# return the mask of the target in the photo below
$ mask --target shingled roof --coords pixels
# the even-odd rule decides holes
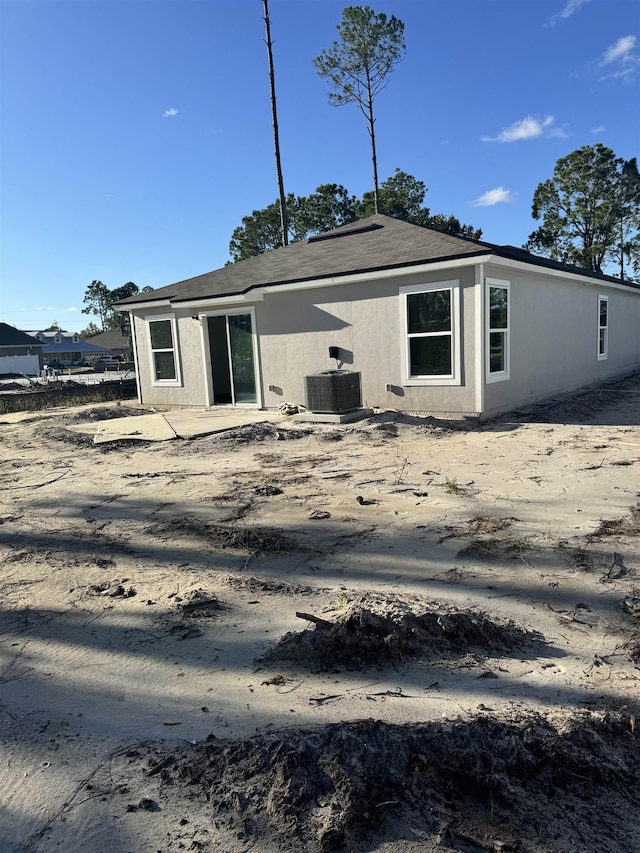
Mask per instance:
[[[30,347],[42,348],[43,344],[32,336],[3,322],[0,322],[0,347]]]
[[[246,294],[256,288],[331,278],[380,270],[399,269],[424,263],[458,259],[469,259],[489,253],[542,266],[570,271],[611,281],[620,281],[607,276],[602,276],[532,255],[524,250],[449,235],[380,214],[376,214],[311,238],[229,265],[217,270],[125,299],[115,304],[123,308],[135,308],[136,303],[148,304],[157,301],[181,302]]]

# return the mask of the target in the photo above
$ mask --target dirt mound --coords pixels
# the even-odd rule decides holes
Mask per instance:
[[[397,662],[408,657],[460,657],[472,650],[488,653],[510,652],[528,645],[540,645],[543,641],[540,635],[523,630],[512,623],[498,623],[482,613],[451,608],[433,601],[428,608],[410,600],[365,594],[356,598],[344,613],[333,622],[307,614],[297,614],[315,623],[314,628],[286,634],[274,648],[261,658],[262,662],[288,660],[328,667],[338,664],[353,667]]]
[[[212,820],[256,849],[269,842],[296,851],[370,850],[373,829],[389,840],[405,838],[408,825],[415,836],[449,849],[472,851],[566,851],[570,849],[608,853],[637,849],[640,842],[637,817],[640,800],[640,739],[634,736],[635,720],[625,713],[573,712],[551,718],[533,713],[506,720],[480,716],[468,721],[396,725],[371,720],[334,724],[311,730],[290,730],[232,743],[214,739],[171,755],[153,754],[148,775],[160,774],[165,784],[194,786],[209,799]]]
[[[132,447],[139,448],[152,442],[144,440],[128,439],[104,443],[98,445],[94,444],[94,438],[93,434],[86,434],[77,432],[70,430],[63,426],[57,426],[52,424],[38,428],[38,435],[46,441],[56,441],[71,444],[77,447],[90,447],[100,453],[109,453],[115,451],[127,450]]]
[[[117,406],[99,407],[92,407],[84,409],[67,417],[66,420],[70,423],[74,423],[88,421],[97,421],[144,415],[150,412],[143,409],[126,406]]]
[[[204,437],[192,439],[176,444],[172,450],[174,455],[188,455],[208,452],[212,445],[227,450],[239,449],[256,443],[276,441],[299,440],[312,434],[313,430],[309,429],[298,429],[271,422],[249,424]]]

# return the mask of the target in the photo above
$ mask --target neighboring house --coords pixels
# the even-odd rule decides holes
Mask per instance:
[[[130,337],[123,335],[120,330],[111,330],[89,337],[87,341],[106,350],[108,355],[115,356],[122,356],[125,362],[129,362],[133,360],[133,355]]]
[[[488,416],[640,368],[640,286],[531,255],[524,250],[450,236],[378,214],[346,226],[206,274],[121,301],[117,308],[130,311],[140,398],[142,403],[181,406],[247,405],[273,409],[283,402],[305,403],[305,376],[337,365],[361,373],[362,405],[429,413]]]
[[[26,333],[34,338],[42,345],[45,364],[51,367],[63,367],[70,366],[75,362],[86,362],[90,364],[96,361],[99,356],[108,355],[109,351],[101,347],[84,341],[78,333],[71,333],[60,329],[55,330],[31,331]]]
[[[38,375],[43,365],[43,345],[34,340],[32,336],[5,323],[0,323],[0,374],[15,374]]]

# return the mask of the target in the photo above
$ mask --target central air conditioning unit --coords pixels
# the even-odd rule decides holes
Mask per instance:
[[[307,409],[313,413],[340,414],[361,408],[361,390],[360,373],[344,369],[322,370],[314,374],[305,376],[305,404]]]

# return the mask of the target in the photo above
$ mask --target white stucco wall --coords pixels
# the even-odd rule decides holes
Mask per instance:
[[[436,414],[474,414],[491,415],[640,368],[640,292],[617,286],[555,278],[545,272],[487,264],[300,290],[283,288],[264,293],[263,298],[228,305],[232,312],[253,310],[258,351],[258,399],[265,408],[275,408],[283,402],[305,403],[304,376],[336,367],[328,352],[330,346],[339,347],[343,358],[339,366],[361,372],[363,405]],[[225,309],[219,301],[186,309],[142,309],[134,322],[137,345],[140,394],[143,403],[172,406],[207,406],[211,400],[211,371],[206,319],[192,319]],[[401,309],[400,287],[459,281],[461,325],[461,372],[459,385],[406,385],[401,354],[405,345]],[[488,277],[510,282],[510,378],[504,381],[487,382],[485,321],[480,294]],[[147,318],[174,316],[180,383],[155,383],[152,378]],[[609,296],[609,349],[606,361],[597,359],[599,294]]]
[[[276,407],[283,402],[304,403],[304,377],[317,371],[337,367],[327,352],[330,346],[337,346],[346,354],[341,366],[361,373],[363,405],[369,406],[438,413],[475,411],[474,373],[463,368],[473,360],[475,310],[474,291],[474,267],[459,270],[407,276],[293,292],[278,292],[266,295],[264,301],[256,305],[265,406]],[[402,367],[403,335],[399,291],[400,286],[428,284],[455,279],[460,282],[462,366],[461,385],[405,387]],[[393,391],[386,391],[386,384],[393,386]],[[268,391],[271,384],[278,390]]]
[[[486,276],[510,281],[510,355],[511,367],[509,380],[486,384],[484,394],[484,414],[496,413],[632,371],[640,366],[640,292],[603,283],[586,284],[529,272],[515,272],[487,265],[484,270]],[[598,295],[609,296],[609,350],[607,360],[598,361]]]
[[[194,313],[183,309],[173,310],[160,308],[144,310],[140,316],[133,318],[137,355],[137,371],[140,401],[145,404],[175,406],[206,406],[205,389],[206,385],[205,368],[203,357],[201,322],[191,319]],[[180,384],[172,385],[154,383],[151,359],[147,318],[164,317],[170,314],[175,317],[176,340],[176,356],[180,378]]]

